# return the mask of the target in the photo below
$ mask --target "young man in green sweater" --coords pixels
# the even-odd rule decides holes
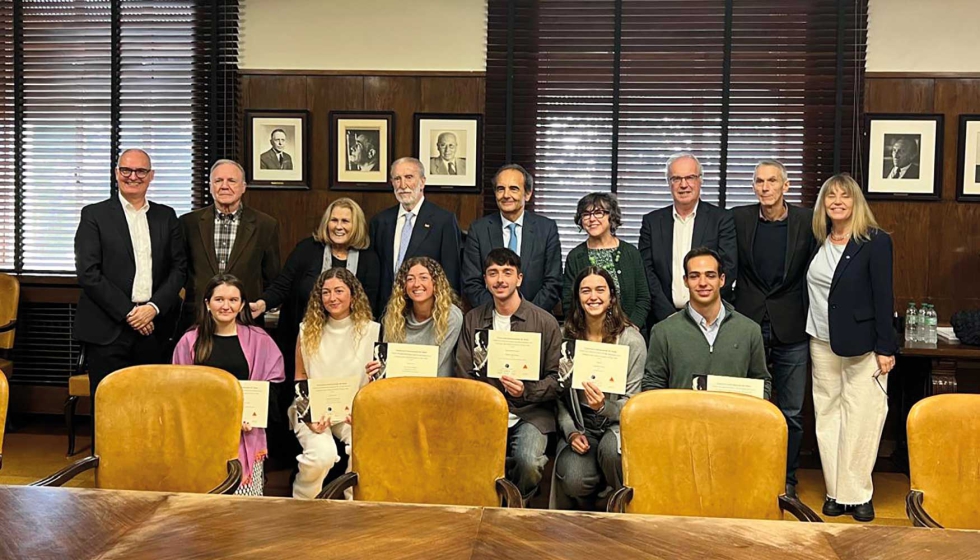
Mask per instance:
[[[768,399],[771,393],[771,377],[767,369],[764,346],[761,330],[757,323],[735,311],[733,306],[721,300],[721,289],[726,283],[719,254],[710,249],[701,246],[690,251],[684,258],[684,280],[690,292],[690,301],[686,307],[655,325],[652,331],[642,386],[643,390],[666,388],[692,388],[693,376],[701,374],[763,379],[765,384],[764,395]]]

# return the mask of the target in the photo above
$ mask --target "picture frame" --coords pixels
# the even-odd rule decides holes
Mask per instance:
[[[414,147],[413,152],[426,168],[426,188],[432,191],[442,192],[479,193],[482,189],[483,114],[474,114],[414,113]]]
[[[305,110],[290,110],[264,109],[264,110],[245,110],[245,125],[246,137],[245,160],[246,182],[250,188],[269,189],[309,189],[311,185],[310,178],[311,169],[310,158],[310,112]]]
[[[957,185],[956,200],[962,202],[980,202],[980,114],[964,114],[959,117],[958,142],[957,173]]]
[[[936,201],[941,199],[942,179],[942,150],[944,117],[940,114],[876,114],[865,114],[863,137],[866,178],[863,187],[866,197],[870,200],[905,200]]]
[[[390,191],[389,174],[394,144],[395,113],[382,111],[367,112],[363,111],[333,111],[329,113],[330,125],[331,190],[368,191]]]

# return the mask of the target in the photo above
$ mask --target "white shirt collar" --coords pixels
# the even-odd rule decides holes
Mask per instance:
[[[410,213],[417,217],[419,209],[424,201],[424,194],[415,205],[412,210],[405,210],[403,205],[399,204],[399,210],[398,214],[397,219],[401,219],[404,215]]]
[[[147,212],[150,204],[149,200],[144,200],[143,206],[138,210],[120,193],[116,194],[124,210],[132,213]]]
[[[676,205],[672,204],[672,210],[673,218],[676,220],[688,221],[693,219],[696,217],[697,209],[698,205],[696,204],[694,208],[690,214],[686,217],[682,218],[677,211]]]
[[[722,302],[720,306],[719,312],[715,320],[710,327],[707,324],[707,320],[701,315],[688,303],[687,308],[689,314],[700,327],[705,330],[714,330],[719,326],[725,315],[725,306]]]
[[[503,226],[505,228],[510,227],[508,226],[512,223],[518,224],[517,225],[522,228],[523,226],[523,222],[527,211],[522,211],[522,212],[519,218],[513,222],[509,220],[501,213],[500,214]]]

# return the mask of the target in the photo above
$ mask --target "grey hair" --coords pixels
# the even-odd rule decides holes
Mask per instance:
[[[753,175],[755,176],[758,172],[759,167],[764,166],[770,166],[775,167],[779,170],[782,183],[785,184],[788,180],[788,174],[785,166],[780,161],[773,159],[762,159],[755,166]]]
[[[396,166],[402,163],[409,163],[414,165],[417,169],[419,173],[420,178],[424,179],[426,175],[424,166],[421,161],[416,158],[407,156],[396,159],[390,166],[390,175],[394,175],[394,170]]]
[[[506,164],[498,169],[494,176],[492,188],[495,188],[500,174],[505,171],[510,170],[515,170],[522,174],[525,190],[528,192],[533,192],[533,184],[534,182],[533,177],[522,165],[510,163],[512,164]]]
[[[209,176],[209,181],[213,180],[213,175],[215,171],[220,165],[229,164],[233,165],[240,171],[242,178],[243,185],[245,182],[245,171],[241,164],[233,160],[229,159],[219,159],[214,163],[210,169]]]
[[[697,173],[699,177],[703,176],[703,169],[700,161],[693,153],[687,152],[680,152],[671,155],[668,159],[665,168],[665,177],[669,186],[670,182],[670,168],[672,164],[679,160],[687,158],[694,160],[697,168]]]
[[[150,164],[149,166],[152,170],[152,163],[151,159],[149,155],[145,150],[137,148],[130,148],[122,151],[119,157],[119,161],[127,154],[131,152],[138,152],[144,155]],[[117,168],[118,166],[118,159],[117,161]]]

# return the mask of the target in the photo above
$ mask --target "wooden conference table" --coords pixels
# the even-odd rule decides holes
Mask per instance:
[[[958,344],[951,344],[941,341],[931,345],[904,341],[900,349],[900,355],[910,357],[925,358],[930,360],[929,381],[928,391],[930,395],[946,393],[954,393],[958,392],[957,371],[961,362],[980,362],[980,347]]]
[[[831,558],[852,559],[975,558],[980,548],[980,532],[898,527],[628,515],[344,502],[81,489],[0,486],[0,559],[110,558],[343,558],[395,560],[404,558],[491,559],[542,559],[649,558],[690,559]]]

